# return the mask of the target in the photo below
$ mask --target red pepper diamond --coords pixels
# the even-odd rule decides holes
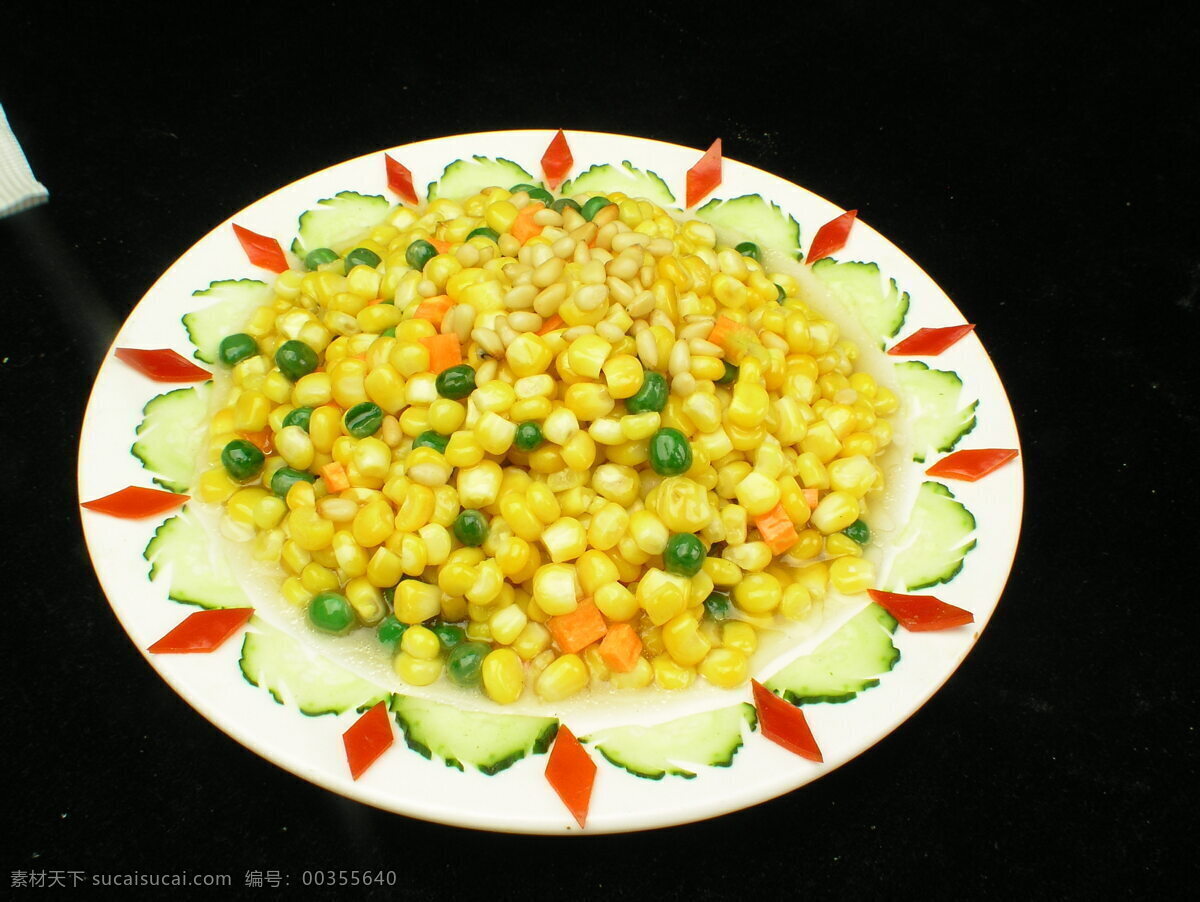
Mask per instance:
[[[148,648],[149,652],[156,654],[173,653],[208,653],[219,647],[248,621],[253,613],[253,608],[230,608],[199,611],[190,615],[164,636]]]
[[[153,380],[161,382],[195,382],[209,379],[213,375],[209,371],[197,366],[172,349],[149,349],[117,348],[114,352],[114,356]]]
[[[81,506],[92,511],[126,519],[136,519],[163,513],[180,506],[189,500],[190,496],[161,490],[130,486],[119,491],[91,501],[82,502]]]
[[[245,253],[252,264],[279,273],[289,269],[289,265],[282,249],[277,240],[254,232],[234,224],[233,229]]]
[[[935,477],[955,479],[972,482],[979,480],[1018,456],[1018,451],[1014,449],[971,449],[956,452],[946,457],[927,469],[926,473]]]
[[[820,227],[810,247],[806,263],[811,264],[822,258],[841,250],[845,245],[856,217],[857,210],[850,210]]]
[[[882,607],[906,629],[913,632],[943,630],[965,625],[973,622],[973,615],[968,611],[945,603],[933,596],[906,595],[869,589],[868,593],[873,600]]]
[[[686,174],[686,206],[690,209],[722,183],[722,143],[719,137],[696,164]]]
[[[541,160],[542,169],[546,176],[547,185],[551,189],[556,189],[563,180],[573,165],[574,161],[563,131],[560,129],[550,143]]]
[[[975,329],[974,323],[957,326],[936,328],[921,328],[889,349],[887,353],[894,356],[937,356]]]
[[[752,684],[754,702],[758,711],[759,723],[763,736],[797,755],[818,763],[823,762],[823,757],[816,743],[802,711],[775,695],[755,679]]]
[[[411,171],[389,155],[385,155],[385,162],[389,189],[398,195],[409,204],[417,205],[419,201],[413,183]]]
[[[394,737],[385,702],[381,701],[360,717],[343,735],[345,750],[352,778],[356,780],[394,743]]]
[[[597,768],[588,753],[565,725],[560,724],[545,772],[547,779],[580,826],[584,828],[590,802],[590,798]]]

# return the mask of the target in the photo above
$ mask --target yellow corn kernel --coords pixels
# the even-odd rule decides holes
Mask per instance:
[[[787,619],[797,621],[805,619],[812,609],[812,596],[808,589],[802,585],[794,583],[784,589],[779,611]]]
[[[474,431],[460,430],[451,434],[443,456],[447,464],[452,467],[467,468],[474,467],[482,461],[485,455],[485,450],[478,435]]]
[[[606,551],[614,547],[625,534],[630,522],[630,515],[624,507],[614,502],[606,502],[593,516],[587,532],[587,542],[595,549]]]
[[[863,592],[872,587],[875,579],[875,572],[873,563],[865,558],[850,556],[836,558],[829,565],[829,582],[835,590],[844,594],[851,594]]]
[[[655,684],[662,690],[680,690],[688,688],[695,680],[695,669],[678,664],[669,654],[664,653],[656,656],[652,662]]]
[[[380,588],[373,585],[364,577],[358,577],[350,580],[345,586],[345,596],[353,608],[360,621],[368,625],[376,624],[382,619],[386,612],[386,606]]]
[[[418,624],[438,615],[441,608],[441,594],[437,586],[413,580],[404,580],[397,585],[393,600],[394,613],[401,622],[409,624]]]
[[[436,633],[424,626],[415,625],[405,630],[400,643],[401,650],[417,658],[428,660],[436,659],[439,655],[441,643]]]
[[[670,531],[654,512],[647,510],[640,510],[629,515],[628,533],[633,539],[639,549],[649,555],[662,554],[670,537]]]
[[[578,558],[587,547],[586,531],[580,522],[572,517],[562,517],[544,529],[540,539],[550,555],[552,562],[560,563]]]
[[[698,666],[699,674],[714,685],[723,688],[731,688],[742,684],[749,678],[749,662],[747,656],[741,651],[735,648],[724,647],[711,650]]]
[[[692,667],[701,662],[711,649],[711,645],[705,636],[700,633],[697,620],[687,612],[676,616],[662,626],[662,639],[666,652],[678,663],[686,667]]]
[[[548,629],[540,623],[528,621],[516,638],[511,641],[510,646],[523,661],[530,661],[550,646],[552,637]]]
[[[838,491],[845,492],[857,498],[861,498],[873,487],[878,476],[875,466],[866,456],[854,455],[839,458],[829,463],[827,469],[831,489]]]
[[[495,560],[486,560],[475,569],[473,582],[470,588],[466,591],[465,596],[470,603],[476,605],[488,605],[498,598],[504,585],[504,575]]]
[[[532,597],[542,611],[551,616],[570,613],[577,608],[579,600],[576,572],[574,565],[563,563],[551,563],[539,567],[533,576]]]
[[[341,411],[337,407],[329,405],[315,407],[311,415],[308,431],[316,452],[327,454],[331,453],[337,439],[342,436],[342,422]]]
[[[713,513],[705,488],[686,476],[672,476],[664,479],[657,488],[657,500],[655,511],[666,526],[674,532],[696,532],[702,529],[710,522]]]
[[[825,538],[824,547],[827,555],[831,558],[846,556],[853,556],[858,557],[862,555],[862,547],[852,539],[841,532],[831,534]]]
[[[835,532],[839,532],[849,526],[859,518],[860,508],[857,498],[845,491],[831,491],[819,502],[810,519],[813,526],[824,534],[828,535]]]
[[[299,577],[301,583],[309,593],[314,595],[321,592],[332,591],[337,591],[340,585],[337,574],[332,570],[314,562],[310,562],[301,571]]]
[[[619,581],[619,571],[609,556],[602,551],[593,548],[586,551],[580,556],[576,563],[577,576],[584,596],[593,597],[603,586]]]
[[[450,534],[447,528],[437,523],[431,522],[419,528],[417,532],[426,549],[426,566],[439,566],[446,561],[451,551],[452,544]]]
[[[818,530],[809,528],[801,531],[797,541],[788,552],[789,556],[802,560],[814,557],[823,549],[823,537]]]
[[[524,669],[521,658],[510,647],[492,650],[484,659],[481,669],[483,687],[488,697],[498,704],[511,704],[519,699],[524,689]]]
[[[689,586],[686,578],[652,567],[647,569],[639,583],[636,595],[638,603],[656,626],[664,624],[684,611],[687,606]]]
[[[332,548],[340,570],[351,578],[363,576],[366,572],[369,559],[363,547],[358,544],[352,534],[345,530],[340,530],[334,533],[332,541]]]
[[[466,409],[460,402],[446,398],[438,398],[429,405],[427,416],[430,428],[443,435],[449,435],[462,427],[466,417]]]
[[[505,360],[515,376],[519,378],[541,374],[547,371],[553,359],[554,355],[542,336],[527,332],[519,335],[505,348]]]
[[[404,435],[414,438],[429,429],[428,415],[427,408],[422,406],[408,406],[399,413],[398,423]]]
[[[805,488],[829,489],[830,485],[829,477],[825,463],[814,452],[806,451],[797,456],[795,466],[796,475]]]
[[[714,585],[725,587],[736,585],[742,578],[742,571],[736,564],[726,559],[709,556],[705,558],[702,569],[712,580]]]
[[[458,471],[456,485],[460,506],[469,509],[481,509],[494,503],[498,499],[502,478],[501,467],[493,461],[485,460],[473,466]]]
[[[743,621],[730,620],[723,623],[721,630],[722,647],[736,649],[748,657],[756,651],[758,644],[757,633],[752,625]]]
[[[622,583],[614,581],[601,585],[594,591],[593,600],[600,612],[611,621],[628,621],[637,615],[639,608],[637,597]]]
[[[529,623],[527,615],[515,604],[510,604],[494,612],[488,620],[488,624],[493,641],[503,645],[511,645],[521,634]]]
[[[775,480],[755,470],[747,475],[737,484],[736,493],[739,502],[749,515],[755,517],[765,514],[771,510],[779,503],[781,495],[779,486]]]
[[[389,365],[385,364],[371,370],[364,378],[364,390],[367,397],[387,413],[397,414],[406,404],[405,380],[396,369]]]
[[[722,553],[722,557],[730,561],[743,571],[748,572],[756,572],[764,570],[770,563],[773,556],[770,547],[761,541],[754,541],[735,546],[727,546]]]
[[[438,588],[449,595],[462,596],[475,584],[475,574],[473,568],[465,563],[448,561],[441,568],[438,574]]]
[[[552,702],[561,700],[577,693],[587,686],[589,679],[589,673],[585,663],[577,654],[566,654],[557,658],[546,667],[537,678],[535,685],[536,692],[543,700]]]
[[[749,525],[749,516],[745,507],[735,504],[729,504],[720,509],[720,520],[724,533],[724,541],[730,546],[742,545],[747,541]]]
[[[436,681],[441,673],[443,665],[440,657],[430,660],[417,658],[405,652],[401,652],[394,657],[393,665],[394,671],[405,682],[411,685],[420,686],[429,685]]]
[[[613,686],[623,689],[633,689],[647,687],[654,679],[654,669],[649,660],[643,657],[638,659],[633,669],[626,673],[613,672],[609,680]]]
[[[293,540],[285,540],[281,554],[281,561],[286,568],[294,574],[300,574],[305,566],[312,561],[312,556],[308,551],[302,548]]]
[[[366,361],[355,358],[343,358],[328,368],[334,401],[344,409],[369,400],[365,389]]]
[[[576,433],[562,446],[561,455],[564,462],[570,469],[580,471],[589,470],[596,458],[597,451],[595,442],[588,433],[580,431]]]
[[[280,524],[287,513],[286,503],[276,495],[266,495],[258,500],[253,509],[253,521],[255,526],[261,530],[272,530]]]
[[[236,431],[245,433],[261,431],[266,428],[267,422],[271,409],[271,402],[265,395],[258,391],[243,391],[238,397],[234,404],[234,427]]]
[[[526,494],[514,491],[503,495],[500,500],[500,510],[503,517],[515,534],[527,542],[537,541],[541,535],[544,524],[528,503]]]
[[[201,475],[196,493],[202,501],[219,504],[224,502],[234,494],[240,488],[240,484],[233,480],[223,466],[218,466],[206,471]]]
[[[381,546],[374,552],[367,565],[366,576],[372,585],[381,588],[386,588],[394,586],[398,583],[404,574],[401,562],[401,558],[386,547]]]
[[[452,472],[452,466],[442,454],[430,447],[422,446],[411,451],[405,460],[405,473],[408,478],[419,484],[435,488],[446,484]]]
[[[644,380],[644,371],[640,360],[631,354],[619,354],[606,358],[601,369],[607,389],[611,397],[618,400],[632,397],[641,387]]]
[[[399,532],[415,532],[431,521],[435,506],[435,495],[433,489],[421,484],[411,484],[407,488],[394,519],[394,527]]]
[[[747,429],[752,429],[762,423],[767,415],[770,401],[767,391],[762,385],[747,382],[743,375],[734,388],[730,403],[725,415],[731,424]]]
[[[575,415],[577,420],[589,422],[605,416],[613,411],[616,403],[603,384],[589,382],[578,382],[567,387],[563,397],[564,408]]]
[[[821,420],[810,425],[805,436],[800,443],[802,451],[814,454],[822,464],[827,464],[837,457],[842,447],[841,442],[828,422]]]
[[[302,583],[298,578],[293,576],[285,579],[281,586],[281,594],[287,602],[296,606],[307,605],[314,593],[310,592]]]
[[[756,572],[747,574],[734,588],[732,595],[735,604],[742,610],[749,614],[756,615],[769,614],[778,607],[782,598],[782,588],[778,578],[768,573]]]
[[[395,529],[395,517],[391,506],[381,497],[377,497],[359,509],[353,520],[352,531],[355,540],[365,548],[382,544]]]
[[[752,471],[753,467],[749,462],[740,460],[727,464],[719,469],[716,491],[721,498],[733,499],[737,494],[737,489],[740,484]]]
[[[286,521],[288,531],[292,539],[304,550],[315,551],[328,547],[333,539],[334,525],[318,515],[314,507],[302,507],[297,509],[292,509]]]
[[[393,544],[390,549],[396,553],[399,559],[402,572],[406,575],[415,577],[421,575],[428,563],[427,554],[424,542],[419,536],[412,534],[400,534],[399,542]]]
[[[554,494],[545,483],[532,482],[526,494],[526,500],[530,509],[543,524],[549,524],[561,518],[561,510],[559,503]]]

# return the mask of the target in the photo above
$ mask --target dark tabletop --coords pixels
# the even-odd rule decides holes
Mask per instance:
[[[243,888],[246,872],[334,868],[396,868],[409,898],[571,895],[616,898],[832,897],[1037,898],[1172,895],[1196,877],[1195,592],[1187,576],[1198,549],[1196,473],[1200,259],[1196,29],[1149,5],[1094,4],[1086,19],[1053,12],[1051,4],[934,4],[907,11],[858,3],[816,6],[777,21],[734,6],[696,26],[697,14],[606,8],[583,31],[541,12],[462,7],[388,12],[328,3],[279,12],[191,13],[170,22],[164,5],[135,14],[34,3],[7,14],[0,40],[0,99],[51,202],[0,223],[0,434],[8,496],[3,556],[8,586],[3,662],[5,871],[225,872],[251,898],[277,891]],[[82,544],[73,471],[79,426],[94,373],[119,324],[164,269],[213,226],[266,193],[330,164],[384,148],[452,133],[533,127],[613,131],[702,148],[720,135],[727,155],[797,182],[864,218],[927,270],[978,328],[1011,397],[1025,449],[1026,515],[1016,566],[992,624],[947,686],[884,742],[815,784],[745,812],[648,834],[569,841],[485,834],[423,823],[349,802],[278,769],[212,727],[150,669],[111,614]]]

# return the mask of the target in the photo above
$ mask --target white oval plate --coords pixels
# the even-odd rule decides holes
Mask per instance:
[[[207,719],[247,747],[304,779],[363,803],[431,821],[500,831],[538,833],[629,831],[691,822],[750,806],[800,787],[860,754],[907,719],[950,677],[977,639],[999,600],[1015,554],[1023,504],[1023,475],[1020,458],[978,482],[949,482],[954,493],[977,518],[976,547],[952,582],[926,591],[974,613],[974,625],[942,632],[894,634],[902,661],[878,685],[846,704],[805,705],[804,712],[826,759],[819,765],[793,755],[754,732],[727,768],[701,767],[695,779],[644,780],[610,765],[600,757],[586,830],[581,832],[544,777],[546,755],[530,756],[495,776],[453,769],[410,752],[398,730],[393,746],[356,782],[349,776],[340,735],[358,718],[354,712],[308,718],[245,681],[238,667],[240,637],[205,655],[150,655],[144,651],[194,609],[168,600],[162,583],[150,583],[142,551],[164,517],[128,521],[82,510],[85,537],[99,579],[121,624],[155,670]],[[299,213],[342,190],[396,197],[387,190],[383,150],[326,169],[271,193],[215,228],[166,271],[127,318],[112,347],[173,348],[190,360],[193,349],[179,320],[182,315],[205,304],[191,294],[217,279],[271,278],[247,261],[230,226],[232,222],[290,245]],[[154,383],[110,356],[100,369],[83,423],[78,472],[81,501],[101,497],[129,485],[151,486],[150,477],[129,451],[146,400],[173,387]],[[385,151],[410,169],[419,194],[454,160],[477,155],[510,158],[541,179],[540,159],[554,133],[540,130],[471,134],[425,141]],[[1015,424],[999,377],[974,333],[927,363],[960,374],[966,400],[978,399],[977,425],[957,448],[1019,448]],[[963,317],[937,285],[896,247],[859,220],[838,259],[874,261],[912,297],[900,339],[919,328],[962,324]],[[680,201],[685,196],[685,175],[702,151],[645,139],[599,133],[568,132],[576,176],[593,163],[631,163],[659,174]],[[722,183],[710,198],[760,193],[800,221],[802,247],[806,249],[819,226],[843,212],[831,203],[770,173],[725,158]],[[579,736],[600,723],[581,711],[563,721]],[[661,709],[660,722],[693,710],[682,693],[677,707]],[[749,686],[730,692],[720,706],[751,700]],[[909,482],[919,482],[926,464],[907,464]]]

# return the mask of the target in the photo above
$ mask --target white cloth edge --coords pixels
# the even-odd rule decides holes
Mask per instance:
[[[14,214],[48,201],[48,191],[34,176],[26,158],[8,122],[3,106],[0,104],[0,218]]]

